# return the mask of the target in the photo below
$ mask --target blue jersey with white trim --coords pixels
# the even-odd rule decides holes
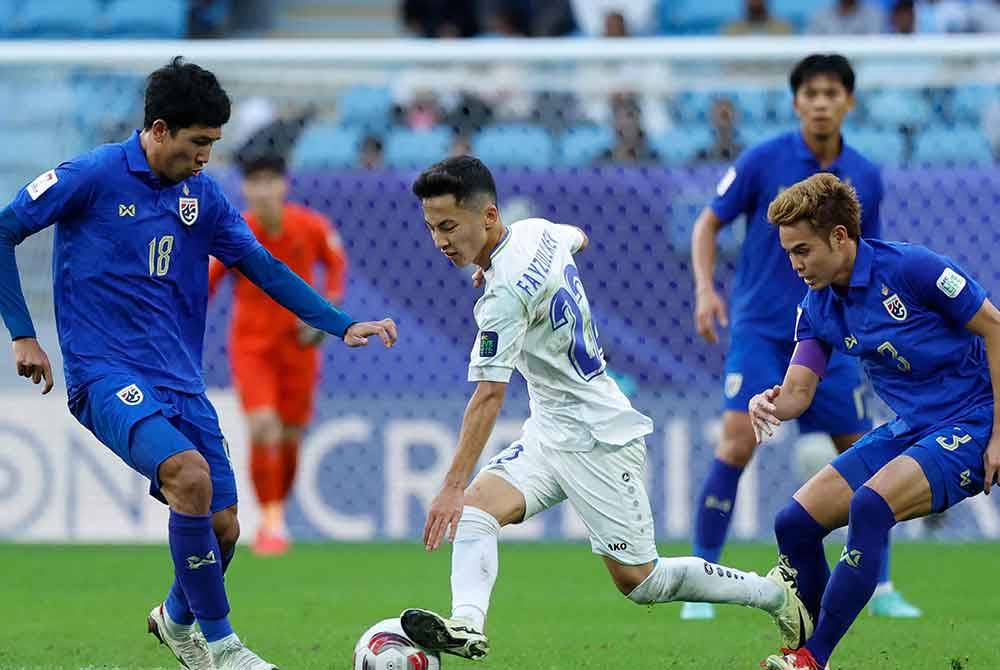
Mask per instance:
[[[742,214],[746,214],[747,226],[731,293],[730,320],[734,331],[742,327],[750,328],[759,336],[787,341],[791,337],[796,306],[802,299],[807,288],[791,267],[778,239],[777,229],[767,221],[767,207],[782,190],[819,172],[830,172],[851,184],[856,190],[862,206],[862,237],[877,238],[880,234],[879,211],[883,190],[879,168],[844,142],[841,153],[830,166],[822,168],[798,130],[780,135],[753,147],[740,156],[718,184],[717,195],[709,206],[724,224],[729,224]]]
[[[947,423],[983,407],[992,408],[993,398],[988,364],[983,340],[965,327],[987,298],[984,289],[952,260],[919,245],[872,240],[861,240],[848,288],[829,287],[809,292],[801,303],[795,328],[796,341],[817,338],[835,351],[860,358],[876,392],[898,416],[892,430],[897,434]]]
[[[206,311],[209,254],[231,266],[260,246],[239,213],[209,176],[199,174],[177,183],[162,183],[152,172],[136,131],[126,142],[101,146],[48,171],[17,193],[11,206],[27,235],[57,223],[53,259],[55,313],[70,397],[92,381],[114,372],[140,373],[151,386],[161,386],[185,393],[201,393],[204,389],[201,367]]]

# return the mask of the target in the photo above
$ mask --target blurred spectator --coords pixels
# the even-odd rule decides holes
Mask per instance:
[[[213,38],[222,37],[228,29],[230,9],[228,0],[191,0],[188,9],[188,37],[193,38]]]
[[[520,17],[512,7],[508,6],[498,5],[487,11],[484,15],[484,24],[485,28],[484,37],[526,37],[527,33]]]
[[[984,112],[982,118],[982,128],[985,134],[988,138],[994,155],[995,160],[1000,161],[1000,97],[993,100]]]
[[[622,30],[622,34],[631,34],[642,35],[655,33],[656,0],[571,0],[572,9],[578,26],[585,36],[622,36],[608,34],[608,27],[615,31]],[[620,18],[613,18],[609,27],[608,15],[616,14]]]
[[[615,145],[603,153],[597,162],[630,163],[651,163],[660,161],[659,155],[650,145],[642,123],[641,108],[635,94],[613,94],[611,101],[615,134]]]
[[[814,34],[824,34],[828,35],[843,34],[876,34],[881,33],[885,22],[881,9],[857,0],[837,0],[836,4],[830,7],[819,11],[811,17],[807,32]]]
[[[468,135],[460,133],[456,133],[453,139],[449,152],[449,157],[455,157],[468,155],[472,155],[472,146]]]
[[[912,34],[916,32],[916,18],[915,5],[913,0],[898,0],[893,6],[890,12],[889,19],[890,31],[897,34]]]
[[[975,5],[964,0],[923,0],[916,5],[916,33],[962,33],[974,31],[973,10]]]
[[[433,90],[422,89],[415,92],[408,105],[403,109],[401,121],[402,125],[415,130],[426,130],[435,126],[441,121],[442,113]]]
[[[361,168],[368,170],[379,169],[383,167],[383,144],[381,138],[374,135],[367,135],[362,142],[359,154],[359,164]]]
[[[605,13],[604,20],[604,27],[603,36],[616,38],[627,37],[629,34],[624,15],[616,11]]]
[[[457,134],[465,136],[471,135],[490,123],[493,119],[493,111],[482,99],[472,92],[465,91],[460,94],[458,101],[446,116],[444,122],[453,128]],[[462,153],[456,155],[466,155]]]
[[[746,0],[745,7],[746,15],[744,19],[727,24],[723,27],[722,32],[727,35],[771,35],[792,34],[793,26],[788,22],[780,18],[771,16],[766,0]]]
[[[458,37],[471,37],[477,34],[480,29],[478,13],[476,3],[468,1],[452,2],[448,0],[402,0],[401,13],[405,27],[410,33],[425,37],[453,38]]]
[[[544,37],[552,37],[569,35],[578,30],[570,0],[532,0],[530,35]]]
[[[696,155],[696,160],[700,162],[732,162],[743,152],[743,146],[737,141],[737,112],[733,103],[729,98],[721,97],[714,101],[710,114],[710,119],[713,131],[713,144],[699,150]]]

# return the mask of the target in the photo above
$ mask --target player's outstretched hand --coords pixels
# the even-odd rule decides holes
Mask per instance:
[[[1000,436],[992,436],[984,454],[984,468],[985,472],[984,481],[984,493],[989,494],[991,487],[1000,474]]]
[[[776,408],[773,402],[780,394],[781,386],[777,385],[752,397],[749,403],[748,410],[752,424],[757,445],[773,435],[775,429],[782,423],[775,415]]]
[[[346,330],[343,340],[348,347],[358,347],[367,345],[369,337],[378,335],[386,348],[392,348],[398,337],[396,325],[392,319],[388,318],[379,321],[354,323]]]
[[[472,276],[472,280],[474,288],[482,288],[484,281],[484,276],[485,274],[483,268],[478,266]]]
[[[41,394],[47,394],[52,390],[54,382],[50,362],[46,354],[35,338],[21,338],[13,342],[13,351],[18,376],[29,378],[37,385],[44,380],[45,384]]]
[[[461,517],[464,505],[464,489],[446,486],[438,494],[433,501],[429,509],[423,536],[423,541],[427,551],[434,551],[439,547],[443,538],[447,535],[449,541],[454,541],[458,523]]]
[[[698,334],[709,343],[714,344],[718,343],[719,339],[716,329],[716,321],[723,327],[728,327],[728,319],[725,306],[721,297],[714,288],[710,287],[696,291],[695,318],[695,323]]]

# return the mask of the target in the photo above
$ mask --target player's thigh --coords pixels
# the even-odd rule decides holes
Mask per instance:
[[[824,528],[833,529],[845,525],[849,519],[850,502],[854,492],[884,466],[902,453],[907,448],[906,439],[894,435],[888,426],[882,426],[864,435],[852,448],[841,454],[803,485],[795,494],[795,498]]]
[[[526,436],[510,445],[490,460],[473,481],[466,493],[466,504],[481,508],[490,513],[503,525],[519,523],[565,500],[565,495],[549,463],[544,457],[536,440]]]
[[[278,415],[283,423],[288,425],[303,426],[308,424],[312,416],[315,395],[319,379],[320,350],[314,347],[302,348],[293,342],[282,346],[280,354],[282,372],[279,378],[279,392],[276,406]]]
[[[620,564],[634,566],[649,563],[657,557],[654,535],[654,521],[644,481],[646,450],[644,440],[640,438],[622,446],[597,443],[591,451],[573,452],[544,449],[545,456],[551,463],[561,488],[587,528],[593,552]]]
[[[924,483],[916,476],[911,483],[913,488],[898,492],[888,492],[899,502],[890,504],[899,519],[921,516],[931,512],[941,512],[969,497],[976,495],[982,491],[985,473],[983,455],[992,433],[992,408],[986,407],[929,431],[905,451],[904,455],[913,461],[923,475]]]
[[[866,397],[869,391],[856,360],[834,352],[829,371],[818,386],[811,405],[798,420],[800,433],[820,432],[834,436],[838,451],[842,452],[853,443],[849,437],[865,434],[872,429],[872,422],[867,413]]]
[[[924,516],[930,513],[932,508],[931,486],[920,464],[910,456],[904,453],[883,466],[865,485],[878,493],[886,502],[892,510],[897,521],[901,521]]]
[[[174,403],[180,413],[170,420],[195,446],[209,465],[213,489],[211,508],[212,513],[234,506],[237,502],[236,478],[230,457],[228,443],[222,433],[217,413],[205,394],[184,394],[176,393]]]

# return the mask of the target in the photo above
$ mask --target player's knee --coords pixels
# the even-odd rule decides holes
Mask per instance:
[[[752,457],[756,447],[756,443],[752,429],[748,422],[746,427],[736,420],[727,420],[724,425],[723,435],[715,454],[720,460],[737,467],[745,467]]]
[[[849,524],[855,529],[863,527],[874,528],[887,525],[891,528],[895,521],[888,503],[879,493],[867,486],[860,486],[851,498],[849,514]]]
[[[248,419],[250,438],[252,442],[260,444],[273,444],[279,442],[282,437],[282,424],[277,414],[272,410],[260,410],[249,415]]]
[[[779,544],[783,544],[787,539],[796,537],[801,529],[797,512],[795,508],[796,503],[794,499],[779,510],[775,517],[774,524],[774,532]]]
[[[159,468],[160,487],[168,498],[172,497],[179,501],[183,501],[200,508],[210,503],[212,492],[212,486],[209,467],[203,456],[194,449],[190,449],[173,455],[162,463]]]
[[[651,563],[642,565],[631,566],[608,562],[609,571],[616,588],[624,595],[631,598],[631,594],[635,593],[637,589],[647,578],[652,571],[653,567]]]

